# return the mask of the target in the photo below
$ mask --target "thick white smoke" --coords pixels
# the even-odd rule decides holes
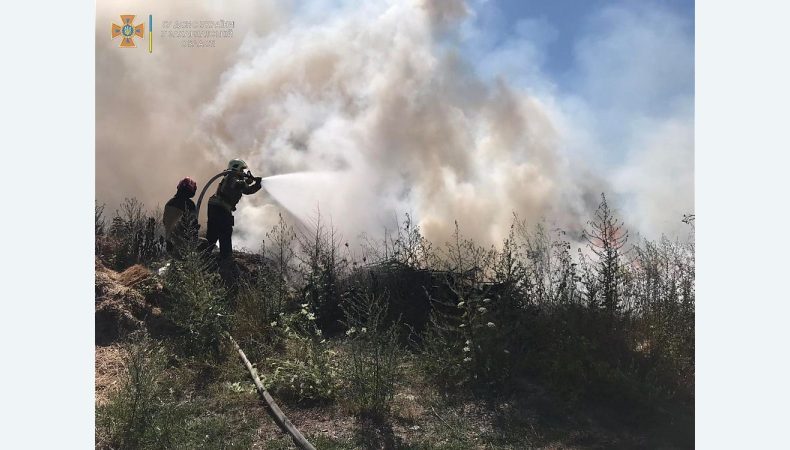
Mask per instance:
[[[293,172],[322,172],[316,176],[299,176],[287,185],[271,183],[284,205],[294,216],[304,218],[318,207],[349,240],[361,232],[380,233],[386,225],[391,228],[397,215],[412,213],[428,238],[441,243],[449,236],[457,219],[465,235],[487,243],[499,243],[506,234],[514,212],[534,223],[544,217],[576,234],[598,204],[600,192],[612,190],[585,160],[566,154],[569,122],[551,99],[533,97],[500,76],[492,81],[480,79],[458,48],[453,31],[472,12],[463,1],[405,1],[356,2],[325,14],[320,6],[303,16],[274,5],[256,9],[266,14],[248,14],[245,3],[222,7],[221,12],[241,24],[262,21],[259,26],[249,26],[223,54],[189,52],[205,64],[182,84],[168,74],[179,67],[155,68],[156,77],[127,83],[151,84],[162,91],[157,114],[170,134],[146,133],[144,140],[160,149],[163,154],[145,153],[168,163],[172,170],[150,173],[173,184],[181,174],[172,166],[183,162],[186,170],[196,170],[203,181],[228,158],[241,157],[262,176]],[[282,209],[267,195],[244,199],[237,213],[237,234],[241,244],[254,249]],[[108,166],[133,168],[129,161],[141,157],[126,146],[106,155],[107,147],[116,145],[125,130],[117,123],[97,138],[97,194],[114,187],[101,171]],[[641,179],[637,167],[662,163],[662,156],[635,157],[634,169],[618,171],[621,183],[633,186],[633,196],[672,196],[659,187],[667,175],[655,174],[656,182]],[[101,116],[100,104],[109,96],[108,75],[98,60],[111,52],[100,50],[97,24],[97,117]],[[646,216],[627,220],[642,227],[658,219],[638,201],[633,210]],[[152,116],[137,110],[136,126],[157,129]],[[136,68],[128,62],[123,71],[134,78]],[[693,189],[693,179],[685,179],[682,189]],[[660,136],[644,145],[663,145]],[[151,196],[138,190],[127,195]],[[168,191],[156,193],[164,202]],[[174,51],[173,58],[190,57]]]
[[[446,11],[417,3],[395,2],[338,14],[319,24],[292,27],[282,32],[249,40],[245,56],[226,72],[214,100],[206,107],[202,125],[206,139],[214,142],[228,157],[241,153],[268,174],[310,170],[343,172],[336,181],[300,194],[311,196],[346,234],[367,231],[379,232],[384,225],[390,225],[397,213],[412,212],[430,239],[441,240],[450,234],[454,220],[458,220],[466,234],[486,242],[498,242],[507,231],[514,211],[523,217],[538,219],[543,216],[561,219],[565,226],[579,227],[590,207],[583,193],[588,192],[559,150],[559,138],[541,102],[509,87],[504,80],[488,86],[479,80],[454,48],[437,44],[436,33],[463,17],[464,9],[445,2]]]
[[[110,209],[117,205],[126,197],[136,197],[150,207],[164,204],[174,192],[177,181],[188,175],[201,182],[216,173],[224,163],[213,147],[196,138],[200,111],[214,96],[222,74],[233,61],[243,39],[218,40],[216,48],[190,49],[181,47],[177,41],[166,41],[159,36],[163,20],[236,19],[236,34],[242,36],[251,32],[265,33],[275,29],[284,20],[272,2],[249,0],[237,0],[222,3],[181,0],[154,3],[141,0],[103,0],[96,3],[96,198]],[[135,14],[134,24],[145,23],[146,40],[138,40],[137,45],[143,48],[119,49],[119,40],[110,38],[111,23],[120,23],[120,14]],[[154,15],[154,53],[147,53],[148,14]],[[243,17],[251,20],[237,20]]]

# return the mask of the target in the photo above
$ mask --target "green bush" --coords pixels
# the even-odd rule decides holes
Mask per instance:
[[[163,233],[164,234],[160,211],[147,212],[143,203],[134,198],[126,198],[112,219],[107,234],[105,221],[103,217],[104,205],[95,207],[95,229],[97,241],[97,253],[104,253],[114,269],[121,270],[138,263],[149,264],[160,259],[165,253]]]
[[[315,315],[318,326],[329,333],[339,330],[342,317],[342,312],[340,308],[341,297],[344,290],[343,284],[349,264],[349,257],[342,254],[348,254],[348,244],[341,246],[342,239],[337,230],[330,222],[328,226],[323,222],[319,211],[309,225],[300,232],[296,238],[299,250],[296,256],[299,262],[299,268],[297,272],[301,275],[301,301],[308,304]]]
[[[512,233],[506,241],[502,252],[483,249],[470,240],[462,240],[457,225],[452,241],[447,244],[443,260],[446,271],[444,278],[444,286],[451,294],[445,298],[431,298],[433,305],[430,321],[431,325],[427,331],[422,346],[425,356],[422,360],[426,372],[442,383],[487,382],[500,382],[510,375],[515,350],[520,348],[520,325],[523,314],[522,305],[524,271],[517,259]]]
[[[293,246],[296,235],[281,215],[279,222],[266,235],[266,239],[261,247],[260,262],[254,277],[248,280],[244,279],[239,280],[240,287],[235,297],[235,309],[232,324],[232,334],[251,359],[258,360],[272,350],[278,350],[282,343],[284,335],[279,327],[272,326],[288,308],[295,306],[293,286],[289,285],[294,276],[294,261],[296,254]]]
[[[223,333],[229,325],[229,309],[227,303],[227,293],[218,274],[211,270],[194,244],[186,251],[183,260],[173,260],[164,277],[164,283],[167,293],[167,300],[163,309],[166,317],[179,327],[181,334],[177,337],[181,348],[186,354],[218,358],[224,337]]]
[[[263,384],[274,393],[300,401],[327,401],[335,398],[337,391],[338,368],[336,358],[337,353],[331,349],[321,330],[315,325],[316,315],[308,309],[308,304],[302,304],[298,314],[281,314],[279,320],[271,324],[281,332],[286,343],[283,356],[268,358],[267,369],[261,376]]]
[[[97,424],[106,435],[110,447],[124,449],[155,448],[172,448],[180,439],[181,429],[175,424],[181,420],[182,411],[171,402],[167,401],[168,389],[164,376],[166,359],[163,348],[144,337],[129,343],[122,350],[123,369],[118,387],[110,397],[107,404],[97,409]]]
[[[348,353],[345,358],[343,372],[347,387],[348,399],[354,412],[360,415],[368,415],[374,417],[383,417],[389,412],[395,389],[395,383],[399,376],[398,368],[400,349],[398,345],[398,322],[387,324],[387,297],[364,292],[363,294],[349,296],[343,306],[348,326]]]
[[[110,396],[106,404],[97,408],[97,447],[120,449],[181,449],[250,448],[253,435],[258,425],[254,419],[238,413],[237,394],[213,395],[210,399],[190,392],[182,377],[172,375],[167,366],[168,354],[163,346],[145,336],[133,336],[133,340],[124,344],[122,351],[123,368],[117,388]]]

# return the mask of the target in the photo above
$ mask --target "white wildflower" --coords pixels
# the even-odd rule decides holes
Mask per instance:
[[[367,332],[367,328],[365,327],[364,327],[360,329],[361,333],[365,333]]]
[[[307,319],[310,320],[315,320],[316,316],[312,313],[308,313],[307,315]]]
[[[495,326],[496,325],[492,322],[488,322],[486,325],[490,328],[494,328]]]
[[[466,346],[468,347],[464,347],[463,350],[465,352],[470,352],[470,347]]]
[[[346,331],[346,335],[349,336],[355,333],[356,331],[357,330],[353,327]]]
[[[462,361],[467,362],[469,362],[473,359],[471,357],[467,357]]]
[[[277,325],[277,321],[272,321],[274,322],[271,322],[270,326],[272,327],[276,327]]]
[[[484,313],[488,311],[487,310],[485,307],[479,307],[478,310],[480,313]]]
[[[457,306],[458,307],[460,308],[464,306],[465,302],[463,301],[462,301],[458,303]]]

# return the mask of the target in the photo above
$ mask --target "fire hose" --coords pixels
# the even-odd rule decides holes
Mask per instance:
[[[282,430],[290,436],[296,446],[303,450],[315,450],[315,448],[290,421],[285,415],[265,388],[257,374],[256,370],[246,356],[234,338],[226,331],[225,335],[239,354],[240,358],[247,369],[261,397],[265,402],[270,413],[274,420]],[[198,217],[203,198],[208,188],[215,180],[232,172],[231,170],[225,170],[212,177],[205,185],[201,192],[196,205],[195,217]],[[256,179],[249,170],[244,176],[249,179]]]
[[[213,176],[204,186],[198,198],[198,201],[196,205],[195,217],[199,217],[199,213],[202,202],[205,194],[208,189],[213,182],[217,179],[233,172],[232,170],[228,169]],[[249,170],[248,170],[244,176],[248,179],[256,179]]]
[[[195,216],[199,218],[199,213],[203,198],[210,185],[217,179],[226,175],[232,172],[231,170],[226,170],[217,174],[210,179],[204,186],[199,196],[196,206]]]
[[[253,366],[237,343],[229,333],[225,334],[237,351],[251,376],[260,395],[266,403],[269,411],[275,421],[284,432],[288,433],[296,446],[303,450],[315,450],[315,448],[290,421],[281,410],[277,404],[265,388],[259,378],[256,370]]]

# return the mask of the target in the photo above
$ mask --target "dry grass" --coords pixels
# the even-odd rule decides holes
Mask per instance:
[[[122,363],[121,348],[117,345],[103,346],[95,346],[95,397],[96,407],[105,404],[112,390],[118,383],[120,374],[123,368]]]
[[[141,265],[137,264],[128,268],[116,276],[117,281],[129,288],[132,288],[150,279],[154,276],[150,270]]]

